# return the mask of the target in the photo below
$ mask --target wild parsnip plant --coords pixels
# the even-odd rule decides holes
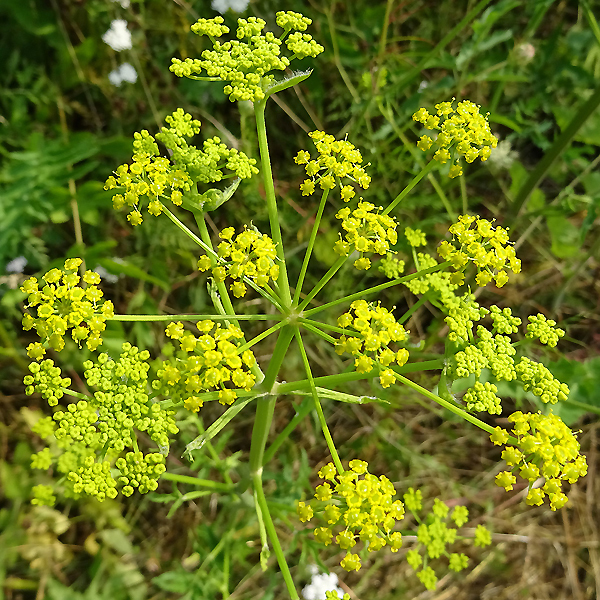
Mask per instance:
[[[193,451],[230,424],[244,406],[251,404],[255,412],[248,464],[263,548],[273,548],[290,598],[299,599],[263,490],[262,469],[301,418],[315,411],[330,454],[317,471],[320,481],[312,497],[298,500],[295,511],[319,544],[339,546],[341,567],[358,571],[371,552],[403,550],[403,533],[417,529],[405,558],[426,588],[433,589],[442,570],[462,571],[470,561],[462,550],[470,543],[482,547],[491,544],[491,533],[480,524],[470,538],[458,532],[470,520],[466,506],[449,507],[439,498],[424,501],[421,490],[398,489],[386,475],[371,474],[367,462],[355,457],[339,457],[321,402],[363,402],[368,400],[337,390],[348,382],[377,379],[382,387],[405,386],[480,428],[500,447],[507,467],[495,477],[497,485],[511,491],[519,476],[528,483],[527,504],[559,509],[567,503],[563,482],[574,483],[588,470],[575,435],[552,411],[511,414],[511,430],[489,425],[475,415],[503,412],[496,383],[515,380],[549,406],[567,399],[569,389],[526,353],[533,341],[554,347],[565,332],[541,314],[531,316],[520,338],[523,323],[509,310],[479,305],[467,284],[504,286],[521,267],[506,229],[476,215],[460,215],[434,254],[416,250],[428,244],[423,231],[403,226],[393,212],[400,202],[433,168],[452,178],[461,175],[463,161],[487,160],[497,141],[478,105],[468,101],[445,101],[412,116],[424,129],[416,146],[432,156],[424,168],[385,208],[364,200],[360,194],[373,185],[361,152],[347,139],[338,140],[323,131],[310,132],[310,148],[298,150],[294,161],[306,174],[298,193],[313,199],[319,193],[312,230],[300,270],[293,273],[284,252],[265,121],[268,98],[308,78],[311,72],[289,72],[293,60],[318,56],[324,49],[306,32],[311,20],[294,12],[277,12],[278,33],[264,32],[266,22],[257,18],[240,19],[233,41],[221,41],[229,32],[221,17],[199,20],[191,30],[213,43],[200,59],[173,60],[171,71],[182,78],[225,82],[224,92],[232,102],[251,101],[256,119],[260,163],[212,137],[197,147],[188,141],[200,132],[201,123],[178,108],[155,137],[145,130],[135,134],[132,163],[119,166],[106,182],[116,210],[125,208],[132,227],[146,219],[167,218],[198,245],[197,269],[207,274],[215,313],[202,315],[117,315],[111,300],[104,300],[98,273],[82,270],[82,259],[72,257],[40,278],[29,278],[21,288],[26,295],[23,326],[41,338],[26,349],[32,361],[25,382],[27,394],[40,393],[55,412],[35,424],[35,432],[50,444],[32,457],[32,466],[55,474],[53,485],[37,485],[32,503],[51,506],[60,497],[92,496],[100,500],[156,490],[160,477],[226,493],[243,493],[241,487],[165,472],[170,442],[178,433],[177,418],[187,411],[198,412],[206,402],[217,401],[226,407],[221,417],[187,449]],[[103,331],[107,321],[163,321],[176,349],[152,371],[149,352],[124,343],[119,357],[103,353],[83,364],[88,393],[76,392],[52,357],[63,349],[66,335],[95,353],[102,345]],[[251,223],[233,223],[211,237],[205,217],[234,196],[241,180],[261,175],[271,228],[263,233]],[[444,313],[448,331],[443,355],[434,360],[411,360],[408,319],[426,301]],[[339,238],[332,248],[338,259],[311,290],[304,285],[322,216],[329,203],[338,208]],[[341,298],[327,299],[328,285],[347,262],[359,272],[379,269],[390,280]],[[270,450],[266,446],[277,402],[297,393],[309,393],[313,401],[276,440]],[[348,363],[344,372],[315,378],[306,345],[317,335]],[[379,291],[404,285],[419,298],[405,313],[377,301]],[[236,309],[237,299],[256,293],[274,307],[273,313],[245,315]],[[285,356],[298,354],[306,377],[287,382]],[[440,375],[436,393],[419,385],[406,376],[417,371]],[[414,270],[394,255],[401,235],[412,250]],[[452,381],[474,376],[475,382],[460,399],[452,393]],[[271,337],[275,339],[270,359],[259,365],[257,345]],[[252,339],[246,339],[245,322],[275,323]],[[183,223],[182,210],[194,215],[197,233]]]

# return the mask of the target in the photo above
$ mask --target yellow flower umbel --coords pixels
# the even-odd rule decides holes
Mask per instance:
[[[468,100],[464,100],[458,103],[456,110],[452,107],[452,102],[443,102],[435,106],[437,113],[432,115],[424,108],[420,108],[413,116],[413,120],[423,124],[425,128],[437,133],[435,139],[428,135],[423,135],[416,146],[423,151],[427,151],[432,147],[436,149],[434,159],[443,165],[451,159],[453,163],[448,174],[451,178],[462,175],[462,168],[460,164],[461,157],[471,164],[478,156],[483,161],[487,160],[491,153],[491,149],[497,146],[498,140],[491,132],[487,116],[480,114],[478,105]]]
[[[64,336],[70,328],[72,337],[79,345],[84,339],[89,350],[95,350],[102,342],[101,333],[105,328],[105,321],[115,315],[112,301],[103,301],[103,292],[95,285],[100,283],[100,277],[95,271],[86,271],[82,279],[88,287],[79,286],[81,278],[76,272],[83,261],[77,257],[65,261],[63,270],[55,268],[42,276],[43,283],[33,276],[24,282],[20,289],[28,295],[26,307],[35,309],[37,317],[25,312],[22,322],[24,330],[35,329],[43,343],[36,342],[29,345],[26,351],[29,357],[39,361],[44,355],[46,346],[60,352],[64,346]]]
[[[157,373],[158,377],[152,384],[153,388],[176,403],[181,401],[188,410],[197,412],[203,403],[196,393],[217,390],[220,404],[232,404],[237,397],[236,389],[251,390],[255,383],[255,376],[249,371],[255,365],[255,358],[251,350],[245,350],[240,356],[238,352],[239,342],[243,337],[242,331],[236,326],[231,324],[226,328],[209,320],[197,322],[196,327],[201,335],[196,337],[191,331],[185,331],[181,322],[171,323],[166,329],[167,336],[178,341],[180,352],[172,359],[165,361]]]
[[[359,150],[352,144],[345,140],[336,140],[333,136],[319,130],[308,133],[315,144],[318,154],[317,159],[311,159],[310,152],[303,150],[299,151],[295,159],[296,164],[305,165],[305,170],[308,177],[300,186],[303,195],[310,195],[314,192],[317,184],[323,190],[330,190],[339,185],[342,201],[347,202],[355,196],[355,191],[351,185],[343,185],[342,179],[347,178],[356,183],[365,190],[369,187],[371,179],[361,164],[363,159]]]
[[[371,553],[389,545],[392,552],[397,552],[402,545],[402,533],[393,531],[396,523],[404,518],[404,504],[399,500],[392,500],[397,491],[386,476],[379,477],[368,473],[368,462],[354,459],[349,464],[350,470],[339,475],[332,462],[320,469],[318,476],[326,482],[316,487],[314,498],[309,504],[300,501],[297,506],[297,513],[301,521],[308,522],[316,515],[325,524],[314,529],[313,534],[316,540],[326,546],[334,543],[347,552],[339,564],[348,571],[361,569],[360,556],[350,551],[361,539]]]
[[[381,384],[385,389],[396,382],[393,370],[389,366],[394,363],[400,366],[404,365],[409,357],[408,349],[402,348],[396,351],[390,350],[389,345],[393,342],[397,343],[406,340],[409,334],[402,325],[398,324],[392,313],[378,304],[368,303],[364,300],[356,300],[351,305],[351,311],[343,314],[337,320],[338,326],[348,330],[350,335],[342,335],[336,345],[336,353],[340,355],[347,352],[356,357],[354,364],[357,371],[361,373],[369,373],[375,366],[379,367]]]
[[[569,499],[562,491],[562,482],[565,480],[572,484],[587,473],[586,457],[580,454],[580,446],[571,429],[557,416],[551,413],[549,415],[525,413],[519,411],[512,414],[509,419],[514,425],[511,433],[518,440],[515,446],[506,446],[501,455],[512,471],[502,471],[496,477],[496,484],[509,492],[517,481],[513,472],[518,470],[520,476],[529,482],[529,492],[525,502],[530,505],[541,505],[547,495],[552,510],[556,510],[564,506]],[[509,432],[497,426],[490,440],[497,445],[505,445],[509,438]],[[546,480],[542,487],[533,488],[532,484],[542,476]]]
[[[279,274],[279,267],[275,262],[277,258],[276,247],[272,239],[267,235],[246,227],[243,232],[235,236],[235,231],[233,227],[229,227],[222,230],[220,234],[222,240],[217,249],[217,254],[221,260],[212,269],[213,275],[217,281],[224,281],[228,276],[235,281],[229,286],[234,296],[238,298],[242,297],[247,293],[247,288],[243,280],[247,279],[259,287],[266,288],[271,280],[276,282]],[[206,255],[199,259],[197,265],[199,270],[206,271],[211,268],[211,259]]]
[[[358,270],[367,270],[372,266],[369,258],[364,255],[368,253],[375,253],[385,257],[390,251],[390,245],[394,245],[397,241],[396,223],[395,218],[374,212],[376,207],[372,203],[361,201],[356,209],[351,211],[349,207],[342,208],[335,216],[342,221],[342,228],[346,231],[345,236],[337,241],[334,246],[334,251],[341,256],[348,256],[351,252],[356,251],[360,253],[360,257],[353,264]]]
[[[118,210],[126,206],[130,212],[127,218],[134,227],[143,223],[142,211],[144,202],[148,201],[147,210],[152,216],[159,216],[164,210],[163,202],[169,201],[176,206],[181,206],[186,195],[192,200],[194,208],[205,207],[206,199],[198,193],[197,185],[218,182],[224,179],[223,166],[232,171],[239,179],[248,178],[259,171],[254,166],[257,161],[234,149],[229,149],[217,136],[204,141],[201,149],[188,145],[186,139],[199,133],[201,123],[180,108],[165,119],[169,127],[163,127],[156,139],[145,130],[134,134],[133,151],[133,163],[120,165],[105,183],[104,190],[125,188],[113,196],[113,207]],[[156,140],[164,144],[171,154],[170,159],[160,156]]]
[[[303,33],[313,21],[300,14],[290,11],[276,13],[276,24],[283,29],[283,33],[278,38],[271,32],[262,33],[267,23],[262,19],[254,17],[246,19],[238,19],[237,39],[222,43],[218,38],[229,32],[229,28],[223,24],[224,20],[221,16],[210,19],[199,19],[191,28],[194,33],[200,36],[209,36],[214,49],[202,51],[202,60],[188,58],[183,61],[173,57],[170,69],[175,75],[192,79],[214,81],[219,79],[227,83],[223,90],[232,102],[243,100],[255,102],[265,98],[265,92],[276,80],[270,72],[274,70],[284,71],[295,58],[301,59],[307,56],[315,57],[325,49],[308,34]],[[281,48],[284,43],[292,54],[289,58],[281,55]]]
[[[463,215],[458,217],[458,222],[450,226],[449,230],[453,237],[452,242],[444,241],[438,246],[438,254],[445,260],[450,261],[456,272],[450,278],[451,283],[461,285],[464,281],[464,269],[470,261],[477,267],[478,272],[476,279],[477,285],[484,286],[494,279],[497,287],[502,287],[508,280],[507,268],[518,274],[521,269],[521,261],[516,257],[515,250],[510,244],[507,230],[501,227],[494,228],[490,221],[469,215]]]

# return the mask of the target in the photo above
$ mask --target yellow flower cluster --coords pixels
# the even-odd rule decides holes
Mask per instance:
[[[483,162],[487,160],[491,153],[491,149],[497,146],[498,140],[491,132],[487,116],[482,115],[479,111],[480,107],[471,101],[465,100],[458,103],[456,110],[452,107],[452,102],[445,102],[435,105],[437,113],[433,116],[424,108],[420,108],[413,116],[413,120],[422,123],[426,129],[438,132],[435,139],[427,135],[423,135],[416,146],[423,151],[428,151],[432,146],[437,148],[433,158],[443,165],[450,159],[454,163],[450,168],[449,177],[453,178],[462,175],[462,169],[459,158],[463,157],[470,164],[479,156]]]
[[[275,244],[270,237],[255,230],[245,227],[244,231],[235,236],[235,230],[232,226],[221,230],[220,236],[223,241],[217,248],[217,254],[221,260],[212,270],[213,275],[217,281],[222,282],[228,277],[234,280],[230,287],[234,296],[238,298],[242,297],[247,293],[247,288],[243,281],[245,277],[260,287],[265,288],[271,280],[276,281],[279,274],[279,267],[275,262],[277,256]],[[205,254],[197,261],[198,270],[207,271],[212,267],[212,260]]]
[[[529,483],[529,492],[525,502],[530,505],[542,505],[547,494],[552,511],[564,506],[569,499],[562,491],[562,481],[566,480],[572,484],[587,473],[587,463],[585,457],[579,453],[580,446],[573,432],[559,417],[551,413],[549,415],[525,413],[518,411],[509,416],[509,421],[513,423],[512,435],[517,438],[517,444],[513,446],[506,446],[502,453],[502,457],[513,471],[519,469],[519,475]],[[516,479],[511,471],[503,471],[496,476],[496,484],[508,491],[512,490]],[[490,438],[495,445],[505,445],[509,438],[509,432],[497,426]],[[542,487],[531,487],[541,476],[546,480]]]
[[[238,19],[237,40],[222,42],[216,39],[229,32],[229,28],[221,23],[225,21],[221,16],[210,19],[200,19],[191,28],[195,34],[209,36],[214,49],[201,52],[203,60],[187,58],[183,61],[173,57],[170,69],[178,77],[188,77],[192,79],[211,79],[218,78],[227,83],[223,90],[232,102],[242,100],[256,102],[265,98],[265,92],[274,82],[274,77],[270,72],[274,70],[284,71],[295,58],[301,59],[307,56],[315,57],[325,49],[308,34],[302,33],[312,21],[298,13],[281,11],[276,13],[278,25],[284,29],[284,33],[277,38],[272,32],[263,33],[266,23],[263,19],[252,17],[245,19]],[[289,58],[280,55],[284,41],[288,49],[293,55]],[[293,29],[298,30],[287,37]]]
[[[479,286],[484,286],[494,280],[497,287],[502,287],[508,280],[507,268],[518,274],[521,269],[521,261],[516,257],[515,250],[510,244],[507,230],[501,227],[494,228],[490,221],[469,215],[463,215],[458,217],[458,222],[450,226],[449,230],[453,237],[452,243],[445,240],[438,247],[438,254],[445,260],[449,260],[455,270],[450,280],[454,284],[462,284],[464,280],[464,269],[469,262],[473,262],[478,270],[476,281]]]
[[[149,199],[148,212],[155,216],[161,215],[163,208],[161,199],[170,199],[172,203],[178,206],[182,204],[183,192],[189,190],[191,186],[191,180],[184,169],[172,169],[169,159],[137,152],[133,157],[133,164],[129,165],[125,164],[119,166],[115,172],[115,176],[111,176],[106,180],[104,189],[109,190],[119,187],[125,187],[125,192],[113,195],[113,206],[117,211],[126,205],[131,212],[127,216],[130,223],[134,226],[140,225],[143,221],[140,205],[141,198]]]
[[[182,322],[171,323],[166,329],[167,336],[179,343],[180,352],[175,358],[165,361],[157,373],[158,379],[152,382],[152,387],[159,393],[175,402],[183,401],[185,408],[196,413],[203,404],[202,399],[194,394],[204,391],[219,390],[219,403],[231,405],[237,397],[236,388],[241,388],[250,391],[255,383],[255,376],[248,370],[255,365],[255,358],[251,350],[245,350],[240,356],[238,352],[239,340],[243,338],[243,333],[238,327],[232,324],[225,328],[210,320],[198,321],[196,326],[201,335],[196,337],[191,331],[185,331]],[[225,386],[229,383],[233,388]]]
[[[298,502],[297,513],[302,522],[310,521],[316,512],[326,525],[315,528],[313,534],[317,541],[327,546],[334,541],[343,550],[348,551],[339,564],[348,571],[361,569],[360,556],[349,551],[357,544],[357,537],[365,543],[369,552],[377,551],[386,545],[390,546],[392,552],[397,552],[402,545],[402,536],[400,532],[393,532],[396,522],[402,520],[405,512],[404,505],[400,500],[392,500],[397,491],[386,476],[379,477],[368,473],[368,462],[354,459],[349,462],[350,470],[338,475],[332,462],[321,468],[317,475],[326,482],[316,487],[314,498],[309,504]],[[334,531],[337,527],[341,528],[334,539]]]
[[[343,314],[336,320],[339,327],[356,331],[356,335],[342,335],[335,345],[335,350],[338,355],[347,352],[355,356],[355,368],[360,373],[369,373],[377,363],[380,368],[380,383],[385,389],[396,382],[393,369],[387,367],[394,362],[401,366],[405,364],[410,356],[408,350],[402,348],[395,352],[389,348],[390,342],[402,342],[408,337],[408,333],[401,324],[397,323],[392,313],[378,304],[368,303],[364,300],[356,300],[351,305],[351,311]]]
[[[100,276],[94,271],[86,271],[82,278],[87,288],[79,286],[81,278],[76,272],[83,261],[79,258],[72,258],[65,261],[63,270],[55,268],[43,275],[41,283],[37,278],[32,277],[25,281],[20,289],[28,295],[26,307],[31,308],[36,307],[37,318],[26,312],[21,323],[26,331],[34,328],[44,343],[31,343],[27,349],[28,357],[40,361],[45,353],[45,346],[49,346],[57,352],[64,348],[64,336],[68,329],[72,329],[71,336],[79,345],[84,339],[89,350],[95,350],[102,342],[101,333],[105,328],[105,321],[114,316],[114,307],[112,301],[103,301],[103,292],[95,285],[100,283]]]
[[[124,192],[113,195],[113,207],[118,210],[126,205],[130,211],[128,219],[133,226],[140,225],[143,221],[141,202],[145,197],[148,201],[148,212],[154,216],[160,215],[164,208],[162,202],[169,199],[175,206],[181,206],[187,191],[196,203],[204,206],[205,197],[198,194],[196,184],[218,182],[224,178],[223,166],[235,173],[240,178],[248,178],[257,173],[256,161],[235,149],[230,149],[216,137],[205,140],[201,149],[189,145],[185,138],[199,133],[201,123],[180,108],[164,119],[170,127],[163,127],[156,137],[169,151],[170,158],[161,157],[155,138],[145,130],[134,133],[132,165],[123,164],[106,180],[104,190],[124,188]]]
[[[322,190],[330,190],[339,185],[343,201],[347,202],[355,196],[355,191],[351,185],[342,185],[340,180],[345,177],[355,182],[365,190],[369,187],[371,179],[361,164],[363,159],[359,150],[352,144],[346,140],[336,140],[333,136],[319,130],[308,133],[315,144],[318,154],[318,158],[311,160],[310,152],[303,150],[299,151],[295,159],[296,164],[305,165],[305,170],[308,177],[300,186],[303,195],[311,195],[315,190],[317,182]]]
[[[344,239],[340,233],[340,238],[334,245],[334,251],[341,256],[347,256],[354,251],[359,252],[361,256],[353,264],[358,270],[368,270],[372,262],[363,254],[371,252],[384,256],[390,251],[390,245],[395,245],[397,241],[396,222],[394,218],[374,211],[376,207],[372,203],[361,201],[356,209],[351,211],[349,207],[345,207],[339,210],[335,217],[342,221],[342,227],[346,232]]]

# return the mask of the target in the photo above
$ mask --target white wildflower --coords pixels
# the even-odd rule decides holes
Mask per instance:
[[[312,579],[311,583],[304,587],[302,591],[303,598],[306,600],[326,600],[326,591],[336,591],[341,599],[345,591],[338,587],[338,577],[335,573],[325,574],[319,573],[318,569],[314,564],[310,568],[312,575]]]
[[[234,12],[239,13],[244,12],[249,4],[249,0],[212,0],[211,7],[214,10],[224,15],[230,8]]]
[[[118,88],[123,82],[135,83],[137,80],[137,73],[134,67],[129,63],[124,63],[116,69],[110,72],[108,76],[110,83]]]
[[[493,169],[509,169],[512,165],[519,157],[518,153],[512,149],[510,141],[506,140],[502,140],[497,144],[496,148],[492,148],[490,156],[486,163]]]
[[[26,258],[22,256],[20,256],[10,261],[6,266],[5,269],[7,273],[22,273],[24,269],[28,262]]]
[[[113,49],[118,52],[123,50],[132,48],[132,41],[131,34],[127,27],[127,22],[123,19],[116,19],[111,22],[111,26],[102,37],[103,41]]]
[[[130,0],[111,0],[114,2],[118,2],[122,7],[123,8],[128,8],[130,5]]]
[[[523,64],[527,64],[535,57],[536,51],[535,47],[529,43],[523,43],[516,47],[516,53],[520,63]]]
[[[105,281],[109,283],[114,283],[118,281],[119,277],[108,272],[105,268],[98,264],[93,270]]]

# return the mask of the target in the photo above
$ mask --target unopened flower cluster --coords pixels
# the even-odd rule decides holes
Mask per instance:
[[[133,163],[120,165],[106,181],[104,189],[108,190],[124,188],[123,192],[115,194],[113,198],[113,207],[118,210],[126,206],[129,211],[128,219],[133,226],[143,223],[142,202],[145,198],[148,202],[147,211],[154,216],[160,215],[164,209],[163,201],[168,200],[176,206],[181,206],[185,195],[193,199],[201,198],[197,190],[197,183],[203,184],[221,181],[225,177],[222,169],[223,165],[241,178],[247,178],[258,172],[255,166],[256,161],[235,149],[230,149],[217,137],[206,140],[201,149],[189,145],[185,139],[200,132],[200,122],[180,109],[165,118],[170,127],[163,127],[161,133],[157,134],[156,139],[145,130],[134,134],[133,151]],[[164,144],[171,152],[171,159],[160,156],[156,140]]]
[[[496,484],[508,491],[512,490],[517,478],[513,473],[518,471],[519,475],[529,483],[529,491],[525,502],[530,505],[541,505],[547,496],[552,510],[561,509],[569,500],[562,490],[562,482],[566,480],[571,484],[575,483],[587,473],[587,463],[585,457],[579,453],[580,446],[572,431],[558,416],[551,413],[549,415],[524,413],[517,411],[508,418],[514,424],[511,433],[516,439],[516,444],[506,446],[501,456],[512,469],[500,472],[496,477]],[[509,432],[497,426],[490,438],[495,445],[505,445],[509,440]],[[532,485],[541,477],[545,477],[545,484],[539,488]]]
[[[555,347],[560,339],[565,335],[565,331],[563,329],[556,327],[556,321],[546,318],[543,314],[539,313],[537,315],[528,317],[528,321],[526,338],[531,339],[538,339],[543,344],[551,347]]]
[[[380,383],[385,389],[396,382],[394,372],[389,366],[394,363],[403,366],[409,358],[409,352],[404,348],[394,351],[389,348],[390,343],[396,343],[404,341],[408,337],[408,333],[402,325],[398,323],[392,313],[378,304],[369,303],[364,300],[357,300],[352,303],[350,311],[341,315],[337,321],[338,326],[348,330],[348,335],[342,335],[336,343],[335,348],[336,353],[340,355],[347,352],[355,356],[354,366],[359,373],[369,373],[378,365],[380,372]]]
[[[372,180],[361,165],[363,159],[359,150],[351,143],[346,140],[336,140],[333,136],[319,130],[308,133],[315,144],[318,154],[317,159],[311,159],[310,153],[305,150],[300,150],[295,158],[296,163],[304,166],[308,178],[300,186],[301,194],[307,196],[313,194],[317,183],[323,191],[334,189],[337,184],[340,188],[341,197],[344,202],[350,201],[355,195],[354,188],[350,185],[342,185],[341,178],[347,178],[357,183],[362,188],[367,190]]]
[[[334,251],[341,256],[347,256],[356,250],[361,256],[353,262],[354,266],[359,270],[367,270],[372,266],[369,258],[364,255],[368,253],[375,253],[385,257],[389,252],[390,246],[397,243],[396,220],[388,215],[375,212],[375,205],[364,201],[360,201],[357,208],[351,211],[349,207],[341,208],[335,216],[342,221],[342,227],[346,233],[334,245]]]
[[[96,390],[88,399],[69,404],[66,410],[59,410],[39,423],[35,430],[43,438],[53,437],[60,452],[57,456],[48,448],[32,456],[32,467],[47,470],[54,464],[58,473],[66,475],[64,482],[66,495],[73,497],[88,495],[100,500],[116,497],[119,489],[126,496],[130,496],[136,488],[140,493],[156,490],[158,479],[165,469],[163,454],[157,452],[143,453],[138,449],[136,431],[143,432],[162,450],[168,449],[170,436],[178,432],[172,411],[166,411],[150,400],[147,392],[148,352],[142,351],[126,342],[117,361],[112,360],[106,353],[100,354],[96,363],[87,360],[84,364],[84,376],[89,387]],[[33,378],[43,370],[49,361],[43,361],[41,365],[34,363],[30,366]],[[56,405],[56,394],[47,400],[51,406]],[[61,385],[68,385],[69,381],[62,380]],[[35,382],[29,382],[25,382],[38,387]],[[56,379],[60,374],[54,373]]]
[[[215,279],[220,282],[224,281],[228,277],[234,280],[230,287],[234,296],[238,298],[242,297],[247,293],[247,288],[243,280],[245,278],[261,288],[267,287],[270,281],[276,281],[279,274],[279,267],[275,261],[277,257],[276,246],[270,237],[255,230],[247,228],[236,236],[234,227],[229,227],[222,230],[220,234],[222,241],[217,248],[217,253],[220,260],[214,264],[206,254],[197,261],[198,270],[206,271],[213,267],[212,272]]]
[[[470,261],[477,267],[476,283],[480,286],[484,286],[494,280],[497,287],[502,287],[508,280],[507,268],[518,274],[521,269],[521,262],[516,256],[514,249],[510,244],[507,230],[501,227],[494,228],[490,221],[469,215],[463,215],[458,218],[458,222],[450,226],[449,230],[453,237],[453,242],[444,240],[438,248],[439,255],[445,260],[450,261],[455,271],[451,279],[452,283],[462,284],[464,280],[464,269]]]
[[[190,331],[185,331],[182,322],[171,323],[166,329],[167,336],[178,342],[180,352],[174,357],[165,361],[157,373],[158,379],[153,382],[153,388],[165,397],[170,398],[173,403],[183,403],[188,410],[197,412],[204,403],[198,393],[208,391],[218,391],[219,402],[223,404],[232,404],[237,397],[236,388],[249,391],[255,384],[255,376],[249,371],[255,365],[255,358],[251,350],[246,350],[239,354],[238,349],[243,333],[238,327],[232,324],[225,328],[209,320],[197,322],[196,327],[201,335],[197,336]],[[234,387],[226,387],[226,383]]]
[[[448,566],[451,571],[459,572],[468,566],[469,558],[464,553],[448,552],[447,546],[465,538],[458,537],[456,528],[447,526],[451,523],[461,528],[468,520],[469,510],[464,506],[456,506],[451,513],[448,506],[436,497],[431,512],[421,520],[418,515],[422,509],[422,491],[409,488],[403,498],[406,509],[413,514],[419,524],[417,531],[417,544],[407,552],[406,559],[410,567],[417,572],[417,576],[423,585],[429,590],[434,590],[438,580],[435,570],[431,566],[430,562],[444,556],[448,558]],[[476,530],[473,545],[483,547],[491,544],[491,534],[484,526],[479,525]]]
[[[315,57],[325,49],[308,34],[304,33],[312,21],[298,13],[281,11],[277,13],[276,23],[285,31],[278,39],[272,32],[262,33],[267,23],[259,18],[238,19],[237,40],[228,41],[223,43],[217,39],[229,32],[229,28],[223,24],[224,18],[200,19],[190,29],[199,36],[209,36],[214,49],[202,51],[202,59],[190,59],[180,60],[173,57],[170,69],[175,75],[194,79],[219,80],[226,82],[224,92],[232,102],[243,100],[255,102],[265,98],[265,93],[274,80],[273,70],[284,71],[294,58],[302,59],[307,56]],[[283,42],[292,54],[289,58],[280,54]]]
[[[326,546],[334,543],[347,552],[339,564],[348,571],[359,570],[361,566],[361,560],[358,554],[351,552],[360,539],[371,553],[389,545],[392,552],[397,552],[402,545],[401,533],[393,530],[397,521],[404,519],[404,504],[399,500],[393,500],[396,491],[392,483],[384,476],[379,477],[368,473],[368,462],[354,459],[349,464],[350,470],[338,475],[333,463],[326,464],[317,474],[326,482],[316,487],[314,499],[308,503],[298,501],[297,514],[302,522],[310,521],[315,515],[325,524],[314,529],[313,534],[316,540]]]
[[[449,340],[455,344],[457,349],[449,361],[446,372],[451,379],[467,377],[473,373],[478,379],[486,368],[496,381],[508,381],[517,380],[521,382],[525,391],[530,391],[545,403],[553,404],[567,399],[569,392],[568,386],[558,381],[545,366],[524,356],[515,361],[516,350],[509,335],[517,332],[522,320],[512,315],[510,308],[501,309],[493,305],[489,311],[471,300],[463,303],[445,319],[450,328]],[[469,410],[500,414],[502,409],[496,385],[490,382],[476,382],[474,386],[468,390],[463,398]],[[472,331],[474,324],[488,314],[494,325],[492,331],[478,324],[475,337]]]
[[[424,108],[420,108],[413,116],[413,120],[422,124],[427,129],[438,133],[435,139],[427,135],[423,135],[417,144],[418,148],[426,152],[432,147],[437,148],[433,158],[442,165],[451,160],[453,163],[449,171],[449,177],[453,178],[462,175],[462,168],[460,162],[461,157],[471,164],[479,156],[483,162],[489,158],[492,149],[497,146],[498,140],[491,132],[487,116],[480,114],[478,105],[468,100],[464,100],[458,103],[455,110],[451,102],[443,102],[435,105],[436,114],[431,114]]]
[[[79,345],[84,339],[89,350],[95,350],[102,342],[101,333],[105,328],[105,321],[114,315],[114,307],[111,301],[103,301],[103,292],[95,285],[100,283],[100,277],[95,271],[86,271],[82,278],[87,287],[80,287],[81,278],[76,272],[83,261],[79,257],[65,260],[63,269],[54,268],[41,277],[42,281],[32,277],[25,281],[20,289],[27,294],[26,308],[35,308],[36,317],[25,311],[22,323],[24,330],[35,329],[43,343],[36,342],[29,345],[26,351],[29,357],[39,361],[44,356],[47,345],[58,352],[64,348],[64,337],[70,328],[72,337]]]

